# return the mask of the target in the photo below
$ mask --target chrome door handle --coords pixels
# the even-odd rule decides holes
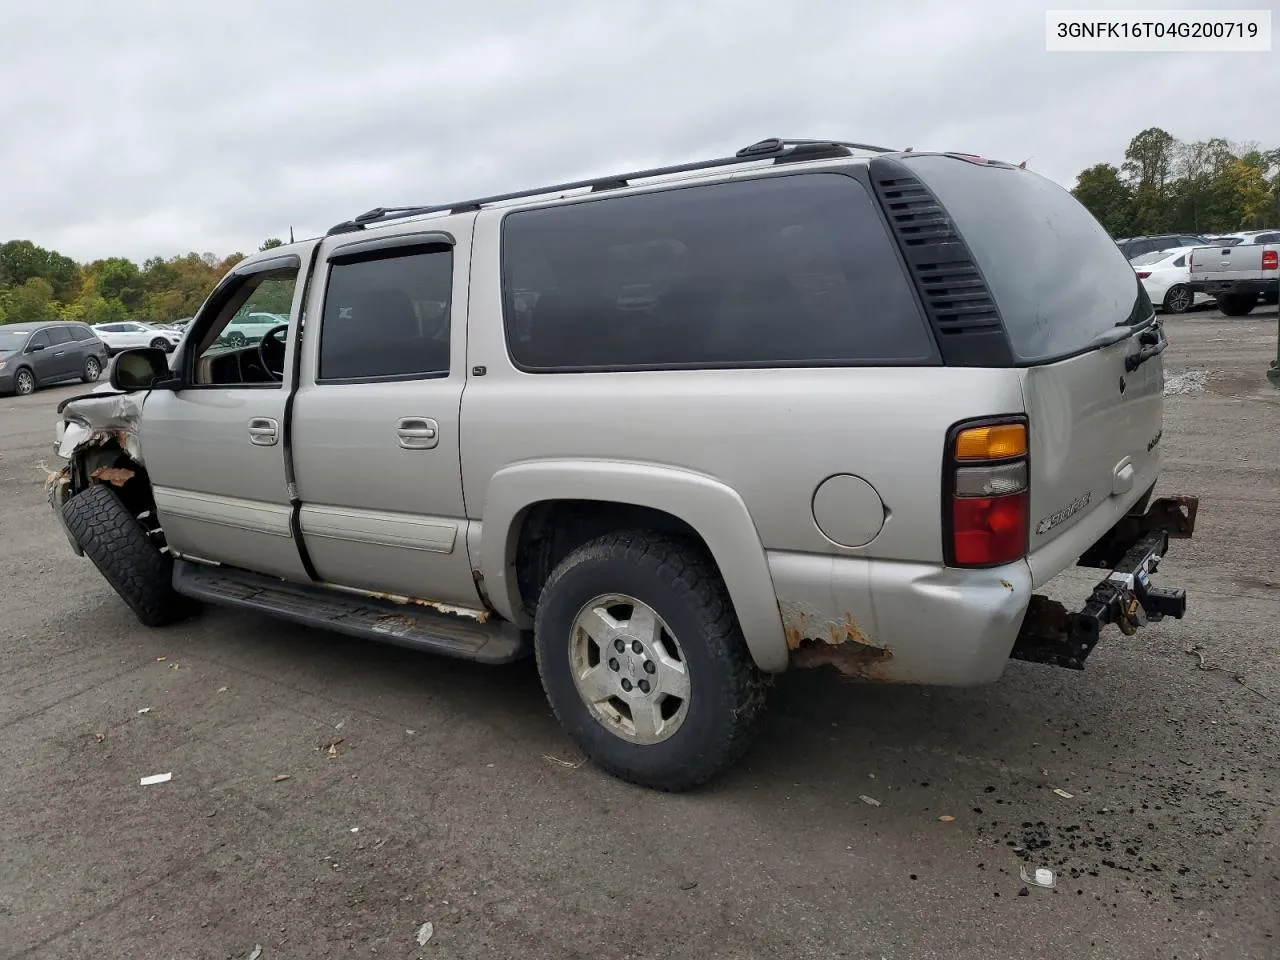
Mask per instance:
[[[407,417],[400,420],[397,426],[398,443],[401,448],[413,450],[434,448],[438,444],[439,434],[438,424],[434,419],[419,417]]]
[[[278,422],[272,418],[251,418],[248,424],[248,430],[251,444],[269,446],[276,444],[278,439]]]

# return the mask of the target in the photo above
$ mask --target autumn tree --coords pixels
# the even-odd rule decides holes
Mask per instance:
[[[1119,169],[1110,164],[1100,163],[1081,172],[1072,193],[1113,236],[1119,236],[1127,232],[1133,219],[1133,197],[1130,189],[1121,178]]]

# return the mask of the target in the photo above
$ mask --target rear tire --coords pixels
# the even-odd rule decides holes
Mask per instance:
[[[168,553],[162,553],[148,536],[142,525],[110,486],[96,483],[64,503],[63,516],[73,537],[106,580],[133,611],[140,622],[149,627],[160,627],[184,618],[194,610],[192,603],[172,589],[173,560]]]
[[[1185,284],[1176,284],[1168,290],[1163,302],[1163,309],[1170,314],[1182,314],[1190,310],[1194,303],[1194,293]]]
[[[82,382],[89,383],[95,382],[101,377],[101,365],[99,360],[95,357],[91,356],[86,361],[84,370],[81,377]]]
[[[540,594],[535,621],[535,652],[545,692],[561,725],[588,757],[605,770],[624,780],[665,791],[685,791],[710,779],[734,763],[749,747],[764,710],[768,681],[751,659],[725,587],[711,559],[694,543],[646,530],[606,534],[574,550],[553,571]],[[595,663],[581,657],[583,623],[627,623],[600,643],[589,637]],[[588,699],[588,673],[605,683],[605,698]],[[640,718],[660,716],[657,733],[641,733]],[[645,617],[658,625],[652,634],[637,625]],[[645,652],[630,656],[638,637],[645,639]],[[609,622],[592,614],[607,608]],[[625,637],[615,661],[614,643]],[[663,677],[675,677],[663,690]]]
[[[1223,314],[1234,317],[1247,315],[1255,308],[1258,299],[1256,294],[1231,294],[1222,296],[1218,300],[1219,308]]]

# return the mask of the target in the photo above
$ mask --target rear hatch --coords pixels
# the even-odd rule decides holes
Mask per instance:
[[[1029,547],[1037,582],[1051,576],[1078,557],[1152,486],[1159,470],[1162,423],[1163,367],[1158,351],[1164,340],[1150,301],[1134,271],[1107,232],[1066,190],[1038,174],[1014,166],[948,156],[923,155],[903,157],[901,164],[929,189],[946,213],[980,273],[1007,335],[1006,364],[1020,368],[1030,435]],[[1052,543],[1057,569],[1047,571],[1034,555]]]

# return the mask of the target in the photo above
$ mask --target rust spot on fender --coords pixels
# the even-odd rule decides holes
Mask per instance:
[[[837,617],[826,616],[808,604],[789,601],[779,601],[792,666],[798,668],[832,666],[847,676],[870,681],[893,682],[890,668],[893,656],[890,649],[872,643],[848,611]]]

